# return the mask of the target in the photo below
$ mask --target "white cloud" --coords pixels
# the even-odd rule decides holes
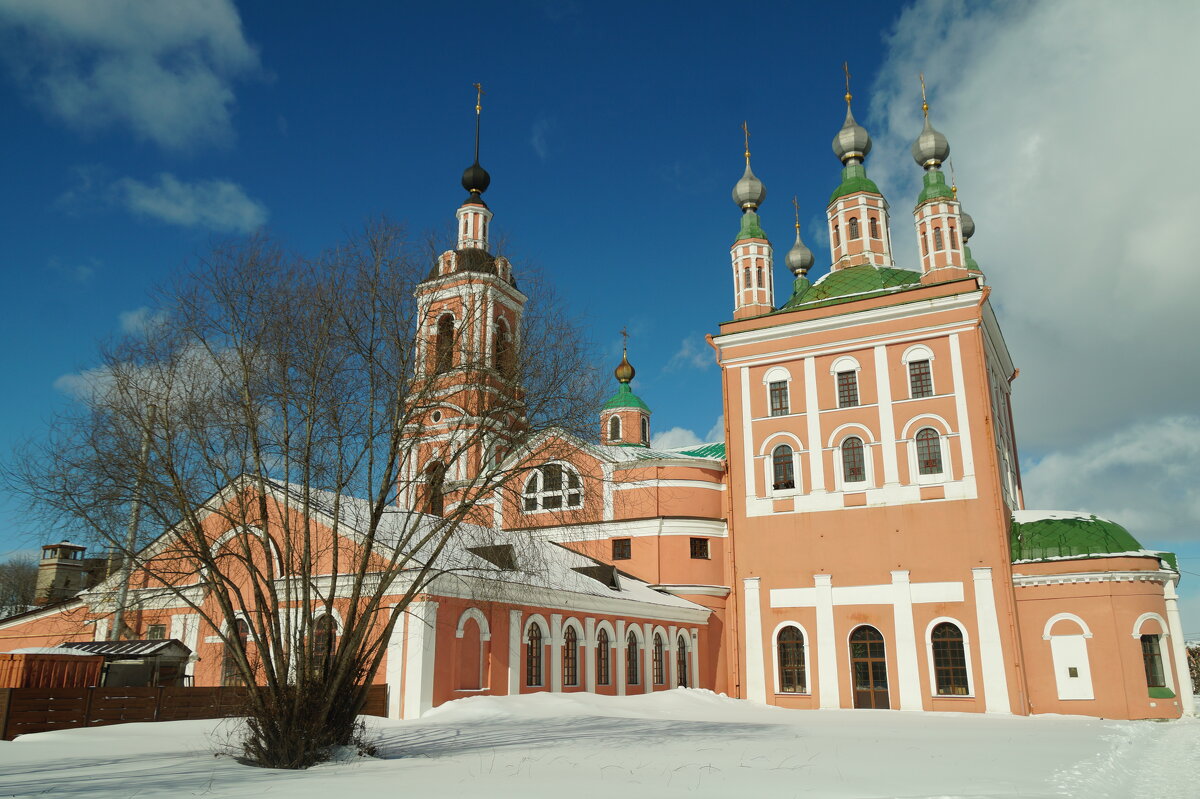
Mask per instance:
[[[554,128],[554,123],[548,118],[544,116],[540,116],[532,125],[530,140],[530,144],[541,161],[545,161],[549,154],[549,147],[547,139],[548,134]]]
[[[171,150],[187,149],[199,144],[228,142],[232,137],[231,110],[235,100],[231,81],[258,72],[258,53],[246,39],[233,0],[178,0],[169,3],[138,0],[108,0],[104,2],[73,2],[69,0],[0,0],[0,43],[10,70],[29,94],[50,113],[78,130],[125,127],[139,137]]]
[[[167,316],[164,311],[154,311],[144,305],[134,310],[121,312],[118,316],[119,328],[123,334],[143,334],[152,330],[165,322]]]
[[[715,365],[715,359],[713,351],[702,336],[690,335],[682,340],[679,348],[668,361],[665,367],[665,371],[672,371],[688,368],[704,369]]]
[[[1141,422],[1079,447],[1051,453],[1023,472],[1026,507],[1044,509],[1077,509],[1091,511],[1121,524],[1148,547],[1164,542],[1194,540],[1200,537],[1200,490],[1195,479],[1200,472],[1200,416],[1174,416],[1151,422]]]
[[[719,416],[712,427],[702,438],[689,428],[675,427],[653,435],[651,441],[651,446],[655,449],[671,449],[725,441],[723,416]]]
[[[161,173],[154,183],[146,183],[127,177],[113,183],[111,189],[114,199],[136,214],[187,227],[201,227],[219,231],[250,232],[265,224],[268,214],[266,207],[260,202],[248,196],[238,184],[221,179],[199,180],[191,183],[180,180],[170,173]]]
[[[926,73],[933,122],[950,139],[962,201],[979,227],[971,248],[995,290],[993,297],[1011,350],[1023,373],[1013,386],[1016,419],[1023,447],[1039,452],[1062,448],[1073,452],[1135,422],[1193,412],[1200,387],[1200,366],[1194,298],[1200,295],[1200,271],[1192,264],[1193,229],[1200,216],[1200,151],[1188,138],[1200,125],[1200,105],[1181,95],[1181,81],[1200,74],[1200,59],[1194,44],[1200,33],[1200,3],[1163,3],[1154,14],[1135,4],[1106,4],[1100,13],[1090,0],[985,4],[924,0],[900,16],[873,100],[870,127],[876,145],[867,166],[892,201],[894,238],[901,266],[914,267],[916,249],[909,210],[919,189],[920,171],[907,152],[920,127],[919,71]]]

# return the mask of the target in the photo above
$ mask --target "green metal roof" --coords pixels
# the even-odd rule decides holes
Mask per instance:
[[[921,276],[918,272],[865,264],[828,273],[814,284],[807,285],[807,280],[795,282],[794,294],[780,310],[792,310],[799,306],[820,307],[853,300],[876,294],[890,293],[919,285]]]
[[[740,229],[735,241],[740,241],[746,239],[757,238],[765,240],[767,237],[760,225],[759,215],[753,211],[745,211],[742,216]]]
[[[939,170],[932,169],[924,173],[923,180],[923,189],[919,195],[917,201],[918,206],[926,202],[937,199],[954,200],[954,194],[951,187],[947,186],[944,174]]]
[[[1047,511],[1019,511],[1014,513],[1010,536],[1011,558],[1015,561],[1030,561],[1128,554],[1152,555],[1168,562],[1175,569],[1175,558],[1173,554],[1148,551],[1121,525],[1094,515],[1081,512]]]
[[[602,410],[622,408],[636,408],[650,413],[650,408],[643,400],[633,393],[628,383],[621,382],[617,392],[602,406]]]
[[[828,203],[832,203],[841,197],[862,191],[881,194],[877,185],[866,176],[865,166],[861,164],[852,164],[844,167],[842,171],[842,183],[834,190]]]
[[[681,454],[695,457],[723,459],[726,457],[726,447],[724,442],[717,442],[700,445],[692,448],[677,450]]]

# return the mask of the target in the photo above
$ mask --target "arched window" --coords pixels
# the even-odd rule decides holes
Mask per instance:
[[[626,685],[637,685],[639,682],[639,649],[638,640],[635,633],[631,631],[627,636],[626,655]]]
[[[569,626],[565,629],[562,656],[563,685],[568,686],[578,686],[578,644],[577,635],[573,627]]]
[[[224,647],[222,662],[222,686],[239,686],[244,684],[244,679],[238,663],[235,647],[227,643]],[[240,648],[243,653],[247,653],[250,635],[249,623],[244,619],[238,618],[234,620],[229,636],[240,641]]]
[[[652,661],[653,675],[653,681],[655,685],[661,685],[665,684],[664,652],[664,643],[660,634],[655,633],[653,639]]]
[[[435,371],[440,372],[448,370],[453,366],[453,353],[454,321],[452,315],[446,314],[439,318],[437,325],[437,333],[435,349]]]
[[[957,249],[959,245],[956,230],[956,228],[950,225],[949,230],[950,243],[952,249]]]
[[[839,226],[835,224],[833,227],[833,242],[835,247],[840,246],[840,235]]]
[[[678,682],[678,687],[684,688],[688,688],[688,650],[686,637],[682,634],[678,636],[676,650],[676,662]]]
[[[968,695],[969,689],[965,651],[962,632],[954,623],[942,622],[931,630],[931,642],[934,666],[936,689],[937,695]]]
[[[848,239],[855,240],[860,238],[860,228],[858,220],[856,217],[851,217],[848,221]]]
[[[444,487],[446,468],[444,464],[439,461],[435,461],[426,467],[425,479],[426,485],[425,512],[431,515],[440,516],[444,513]]]
[[[762,267],[756,267],[756,287],[763,288],[765,284],[763,278],[763,271]]]
[[[869,227],[870,237],[874,239],[879,239],[880,237],[877,218],[873,216],[869,218]]]
[[[542,642],[543,638],[540,626],[535,622],[530,625],[527,636],[526,655],[526,685],[532,687],[542,685],[542,669],[543,647]]]
[[[621,441],[621,421],[619,416],[614,414],[609,421],[609,428],[608,433],[610,441]]]
[[[927,238],[925,232],[922,231],[919,236],[921,251],[922,256],[926,256],[928,252]]]
[[[641,419],[641,444],[649,444],[649,419],[643,416]]]
[[[847,483],[862,482],[866,480],[864,451],[862,439],[856,437],[849,437],[842,442],[841,448],[843,471],[843,481]]]
[[[572,468],[563,464],[555,463],[548,463],[534,470],[527,481],[523,493],[523,511],[528,512],[543,510],[574,509],[582,506],[582,493],[580,477]]]
[[[313,663],[319,665],[324,664],[333,652],[336,636],[336,626],[334,618],[326,613],[314,619],[311,636],[312,644],[311,654]]]
[[[787,445],[779,445],[772,452],[773,490],[795,489],[793,455],[793,449]]]
[[[1147,683],[1147,687],[1156,688],[1166,687],[1161,655],[1160,641],[1158,635],[1149,634],[1140,636],[1143,660]]]
[[[784,693],[807,693],[804,653],[804,637],[800,629],[794,626],[786,626],[777,635],[777,653],[779,673],[779,692]]]
[[[943,469],[940,437],[936,430],[929,428],[923,428],[917,433],[915,438],[916,442],[919,473],[923,475],[934,475],[943,473]]]
[[[751,271],[749,266],[745,266],[743,273],[743,289],[751,289]]]
[[[932,396],[933,392],[931,371],[929,359],[909,361],[908,366],[910,381],[910,394],[912,398],[918,398]]]
[[[598,685],[610,685],[610,642],[607,630],[601,629],[598,634],[597,640],[596,657],[596,676]]]
[[[941,227],[934,227],[933,232],[935,250],[944,250],[944,243]]]
[[[494,329],[494,368],[505,377],[510,379],[514,372],[514,356],[511,337],[504,320],[498,320]]]

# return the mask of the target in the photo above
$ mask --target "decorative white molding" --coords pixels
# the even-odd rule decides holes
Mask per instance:
[[[647,586],[652,589],[664,591],[673,595],[697,595],[727,597],[732,590],[729,586],[699,584],[655,584]]]
[[[744,620],[746,658],[745,681],[746,699],[761,702],[766,702],[765,669],[763,646],[763,633],[761,617],[760,577],[743,578]]]
[[[1011,709],[998,615],[995,603],[995,590],[991,567],[978,567],[972,569],[977,626],[980,638],[980,657],[986,713],[1011,714]]]
[[[1165,570],[1147,571],[1080,572],[1063,574],[1037,575],[1013,574],[1013,585],[1017,587],[1026,587],[1081,583],[1126,582],[1151,582],[1164,584],[1174,579],[1175,573]]]

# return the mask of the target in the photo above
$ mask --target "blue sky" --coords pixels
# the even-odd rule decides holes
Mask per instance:
[[[1183,301],[1200,288],[1185,232],[1199,213],[1197,154],[1166,136],[1174,180],[1158,182],[1152,211],[1140,193],[1164,120],[1194,131],[1200,113],[1172,93],[1180,75],[1200,75],[1190,44],[1200,21],[1192,3],[1161,2],[1167,13],[1146,15],[1116,7],[1097,15],[1085,0],[1056,3],[866,2],[853,8],[797,3],[618,3],[546,2],[418,4],[60,2],[0,0],[0,99],[6,112],[0,262],[6,282],[0,325],[6,391],[0,394],[0,449],[40,434],[48,417],[67,402],[69,376],[92,364],[97,343],[136,321],[152,287],[226,237],[263,227],[293,248],[314,253],[381,213],[405,223],[414,236],[448,234],[472,148],[474,81],[485,87],[482,160],[494,179],[487,195],[497,233],[519,266],[544,271],[614,365],[626,325],[640,393],[654,409],[654,428],[679,443],[707,437],[720,415],[719,376],[703,338],[731,313],[728,249],[739,219],[728,193],[742,171],[741,122],[749,121],[755,171],[769,189],[762,222],[781,253],[791,244],[793,194],[799,197],[805,238],[818,256],[814,277],[828,269],[823,208],[839,172],[829,144],[844,115],[842,61],[851,62],[856,114],[876,139],[867,166],[891,200],[898,266],[916,265],[909,211],[921,175],[906,149],[920,128],[918,72],[926,72],[935,123],[950,139],[964,204],[978,223],[972,250],[988,277],[1017,364],[1016,417],[1028,505],[1090,508],[1124,522],[1146,545],[1179,550],[1200,574],[1200,495],[1193,485],[1200,457],[1195,316]],[[12,501],[0,508],[0,552],[37,545],[42,538]],[[776,282],[789,284],[780,256]]]

